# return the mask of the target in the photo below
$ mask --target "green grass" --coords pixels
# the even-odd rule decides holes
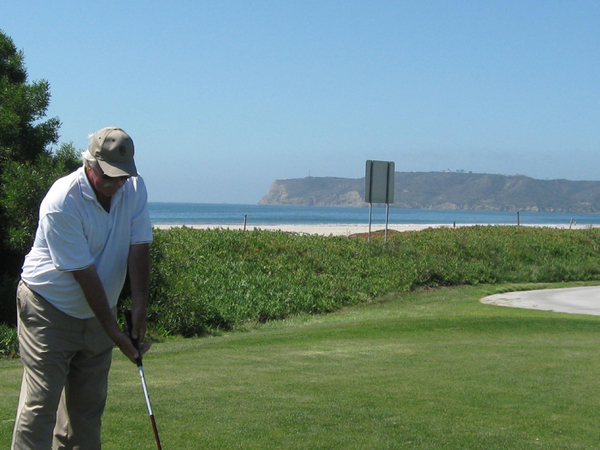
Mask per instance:
[[[158,426],[165,450],[172,449],[461,449],[598,449],[599,436],[596,412],[600,402],[600,317],[512,309],[480,304],[480,297],[498,292],[532,287],[519,285],[478,285],[388,295],[371,304],[349,307],[328,315],[308,316],[259,326],[251,330],[198,339],[174,339],[154,345],[144,363]],[[103,437],[105,450],[156,449],[136,368],[115,351]],[[9,445],[21,374],[19,360],[0,361],[0,449]]]

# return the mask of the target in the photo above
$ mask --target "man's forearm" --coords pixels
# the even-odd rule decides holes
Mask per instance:
[[[132,300],[133,308],[142,308],[146,310],[149,291],[150,277],[150,269],[149,244],[139,244],[130,246],[130,250],[128,262],[129,274],[131,284]]]
[[[146,331],[147,307],[150,279],[150,269],[149,244],[139,244],[130,246],[128,265],[129,275],[131,286],[132,310],[132,317],[133,327],[131,331],[132,335],[142,341],[144,340]]]
[[[148,347],[143,348],[140,353],[136,350],[128,336],[121,330],[117,322],[109,305],[104,288],[96,270],[95,265],[92,265],[85,269],[72,272],[73,275],[82,288],[86,300],[90,307],[108,335],[112,340],[131,361],[135,362]]]

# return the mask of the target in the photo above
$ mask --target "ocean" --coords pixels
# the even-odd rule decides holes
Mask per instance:
[[[242,225],[245,217],[248,225],[280,225],[369,224],[369,208],[345,207],[318,207],[296,206],[216,204],[172,203],[149,202],[149,213],[153,225]],[[502,211],[429,210],[389,208],[389,223],[401,225],[447,224],[500,225],[513,225],[519,223],[525,225],[568,225],[572,222],[578,225],[600,225],[600,214],[584,214]],[[386,207],[373,207],[372,224],[385,224]]]

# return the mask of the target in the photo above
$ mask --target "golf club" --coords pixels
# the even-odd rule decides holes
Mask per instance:
[[[153,428],[155,439],[157,444],[158,450],[162,450],[155,419],[149,397],[148,390],[143,368],[141,352],[139,357],[136,361],[138,368],[144,394],[148,411],[151,421]],[[139,351],[139,346],[138,339],[134,339],[132,336],[132,329],[133,327],[132,322],[131,311],[127,310],[125,313],[125,317],[127,324],[128,330],[128,334],[135,348]]]

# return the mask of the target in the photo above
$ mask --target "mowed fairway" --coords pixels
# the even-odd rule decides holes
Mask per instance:
[[[238,332],[210,338],[177,340],[156,344],[147,356],[144,366],[160,435],[164,449],[457,449],[596,449],[600,447],[600,422],[597,413],[600,402],[600,318],[490,306],[478,302],[483,296],[516,288],[507,285],[448,288],[389,296],[375,303],[346,309],[337,313],[270,324],[245,332]],[[104,450],[156,449],[136,367],[115,351],[108,404],[104,420]],[[9,447],[21,371],[19,361],[1,361],[0,366],[0,449]]]

